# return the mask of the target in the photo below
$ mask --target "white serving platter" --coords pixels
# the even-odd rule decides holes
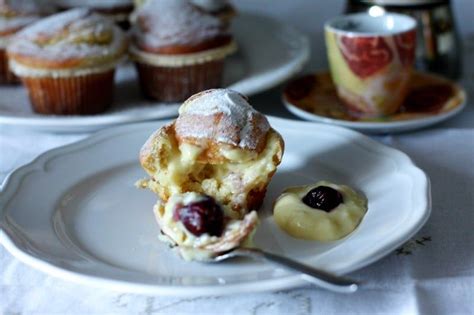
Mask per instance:
[[[241,11],[233,24],[233,32],[239,48],[237,52],[226,61],[224,80],[224,86],[248,96],[258,93],[273,87],[285,81],[299,71],[309,58],[310,47],[307,37],[292,27],[270,18]],[[155,103],[144,99],[141,93],[134,67],[131,63],[126,63],[118,69],[116,76],[115,102],[111,109],[103,114],[91,116],[63,116],[41,115],[33,112],[29,103],[27,92],[22,86],[0,86],[0,126],[5,125],[42,131],[66,133],[79,132],[88,132],[120,124],[167,118],[176,116],[179,104],[171,104]]]

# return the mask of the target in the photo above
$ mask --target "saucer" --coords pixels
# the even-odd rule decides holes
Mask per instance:
[[[457,114],[464,108],[466,101],[466,94],[463,88],[448,79],[432,74],[415,71],[412,76],[410,84],[410,90],[404,102],[399,111],[391,115],[377,118],[362,118],[354,117],[347,113],[338,97],[329,72],[325,71],[307,75],[290,81],[283,92],[282,100],[289,111],[301,118],[312,121],[333,124],[369,133],[393,133],[414,130],[429,126],[445,120]]]

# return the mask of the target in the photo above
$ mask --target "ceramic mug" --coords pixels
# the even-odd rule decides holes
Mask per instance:
[[[400,107],[407,94],[410,77],[415,57],[416,39],[416,20],[406,15],[391,13],[374,16],[367,13],[357,13],[334,18],[325,24],[325,33],[327,52],[331,74],[334,83],[339,97],[349,113],[358,117],[381,117],[395,113]]]

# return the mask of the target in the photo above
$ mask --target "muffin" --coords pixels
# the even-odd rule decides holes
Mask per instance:
[[[14,34],[26,26],[38,20],[43,16],[50,14],[54,12],[54,7],[40,1],[28,0],[0,0],[0,84],[6,84],[19,83],[19,79],[14,74],[9,71],[7,54],[6,53],[6,48]]]
[[[42,114],[77,115],[95,114],[102,112],[113,102],[114,75],[116,66],[125,56],[127,49],[127,41],[122,31],[110,20],[85,8],[68,11],[54,15],[37,22],[21,31],[7,49],[11,70],[21,79],[28,90],[31,103],[35,111]]]
[[[166,203],[172,195],[187,192],[196,192],[211,196],[224,206],[228,218],[241,219],[251,210],[258,210],[263,202],[267,186],[281,161],[284,147],[283,139],[269,124],[265,116],[255,110],[242,95],[234,91],[223,89],[214,89],[205,91],[191,97],[180,107],[179,116],[175,121],[157,130],[147,141],[140,152],[140,163],[151,178],[141,183],[141,187],[147,187],[157,194]]]
[[[59,9],[63,10],[67,10],[79,7],[86,7],[91,9],[96,12],[108,17],[115,21],[122,29],[126,30],[130,27],[129,18],[132,11],[133,11],[134,5],[132,0],[56,0],[57,5]]]
[[[251,246],[253,235],[258,225],[258,217],[256,212],[262,204],[268,185],[282,158],[284,147],[283,139],[269,124],[265,116],[253,109],[245,97],[234,91],[222,89],[204,91],[189,98],[180,108],[178,119],[164,126],[151,135],[140,151],[140,163],[151,178],[137,182],[140,188],[148,188],[159,196],[158,201],[153,210],[162,234],[160,239],[170,244],[185,260],[207,260],[238,247],[246,247]]]
[[[147,2],[135,10],[132,29],[132,41],[130,49],[130,53],[135,62],[143,92],[148,97],[163,102],[178,102],[183,101],[192,95],[203,90],[219,87],[222,82],[225,57],[235,51],[236,46],[231,35],[219,19],[198,9],[186,0],[155,0]]]

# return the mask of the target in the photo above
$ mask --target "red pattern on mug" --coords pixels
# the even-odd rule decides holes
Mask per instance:
[[[339,43],[339,48],[352,72],[363,79],[379,71],[391,62],[393,58],[393,54],[383,37],[371,37],[355,38],[348,36],[340,36],[338,43]]]
[[[394,37],[397,49],[401,63],[405,66],[410,66],[413,64],[415,57],[416,33],[414,30],[412,31],[403,33]]]

